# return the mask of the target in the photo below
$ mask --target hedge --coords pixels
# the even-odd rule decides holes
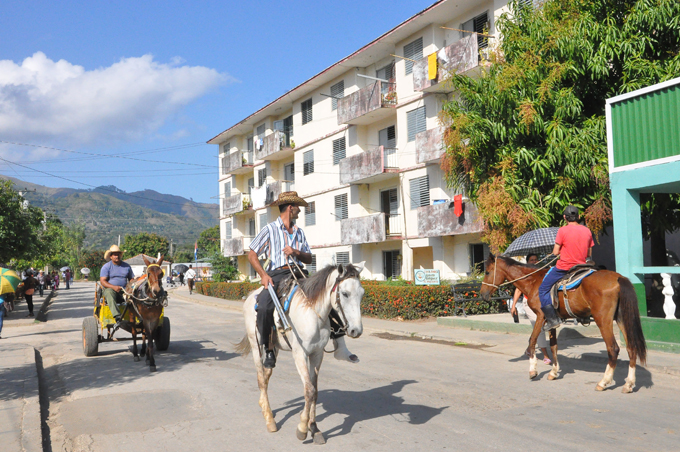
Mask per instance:
[[[390,319],[399,317],[406,320],[453,315],[453,295],[449,286],[395,286],[379,285],[372,282],[362,281],[365,291],[362,301],[362,311],[364,315],[373,316],[380,318]],[[204,295],[233,300],[240,300],[250,292],[260,287],[260,283],[197,283],[196,291]],[[469,315],[507,312],[507,307],[504,302],[494,301],[487,302],[481,299],[479,293],[471,291],[465,294],[466,298],[472,298],[466,304],[466,313]]]

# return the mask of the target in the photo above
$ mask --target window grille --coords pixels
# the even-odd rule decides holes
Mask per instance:
[[[231,239],[232,237],[232,223],[231,221],[227,221],[225,224],[225,238],[227,239]]]
[[[409,60],[414,60],[416,61],[423,58],[423,41],[422,37],[404,46],[404,57],[409,59],[405,59],[405,75],[412,74],[413,62]]]
[[[315,202],[309,202],[307,207],[305,209],[305,226],[311,226],[316,224],[315,221]]]
[[[266,181],[267,175],[266,167],[258,170],[258,186],[261,187],[263,186]]]
[[[346,143],[345,136],[341,138],[333,141],[333,164],[335,165],[339,164],[340,160],[344,159],[346,156]]]
[[[314,155],[313,150],[312,150],[305,152],[303,155],[303,175],[307,175],[313,173],[314,171]]]
[[[401,266],[399,258],[401,254],[400,250],[395,250],[391,251],[383,251],[383,264],[384,272],[385,279],[394,278],[401,276]]]
[[[337,252],[336,255],[336,264],[342,264],[346,265],[350,263],[350,261],[349,252]]]
[[[306,267],[309,272],[311,273],[315,273],[317,270],[317,264],[316,255],[312,254],[312,263],[307,265]]]
[[[467,21],[461,25],[461,29],[464,30],[477,33],[482,33],[487,34],[489,31],[489,25],[488,12],[484,12],[484,13],[471,19]],[[479,49],[488,47],[488,37],[477,35],[478,45]],[[466,38],[470,34],[461,32],[461,36]],[[528,0],[522,3],[532,3]]]
[[[312,121],[313,117],[312,110],[312,99],[308,99],[307,101],[302,102],[301,106],[302,114],[302,123],[303,125],[308,123]]]
[[[284,180],[290,181],[294,181],[295,179],[294,163],[291,163],[284,166]]]
[[[426,108],[427,107],[423,106],[407,112],[407,127],[408,137],[407,141],[410,142],[415,141],[416,134],[422,132],[426,130]]]
[[[341,81],[331,86],[330,90],[330,94],[332,97],[331,102],[332,100],[332,111],[335,111],[337,109],[337,105],[338,99],[344,97],[344,80]]]
[[[424,176],[412,179],[409,181],[410,185],[410,189],[411,207],[412,210],[422,206],[426,206],[430,204],[429,187],[429,176]]]
[[[382,80],[388,80],[388,81],[394,78],[394,60],[393,62],[386,66],[377,70],[376,73],[376,78],[378,78]]]
[[[348,218],[347,193],[339,195],[334,197],[335,205],[335,215],[336,221],[340,221]]]

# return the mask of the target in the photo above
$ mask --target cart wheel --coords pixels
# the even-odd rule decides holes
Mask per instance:
[[[86,317],[83,322],[83,333],[82,331],[83,339],[83,349],[85,356],[96,356],[98,352],[99,334],[98,329],[98,325],[97,320],[93,317]]]
[[[171,330],[170,321],[168,317],[164,317],[162,325],[158,327],[155,336],[155,342],[157,350],[161,351],[165,351],[168,349],[170,342],[170,336]]]

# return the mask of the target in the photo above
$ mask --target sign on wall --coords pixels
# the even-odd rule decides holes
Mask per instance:
[[[440,285],[440,275],[439,270],[431,269],[415,269],[414,272],[415,285]]]

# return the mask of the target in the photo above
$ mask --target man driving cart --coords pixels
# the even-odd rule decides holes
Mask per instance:
[[[135,278],[130,265],[122,261],[122,252],[117,245],[113,245],[105,253],[105,260],[111,259],[101,268],[100,279],[100,283],[104,288],[103,297],[110,310],[112,315],[116,321],[116,328],[120,327],[121,319],[121,312],[118,304],[125,304],[124,289],[129,281]]]

